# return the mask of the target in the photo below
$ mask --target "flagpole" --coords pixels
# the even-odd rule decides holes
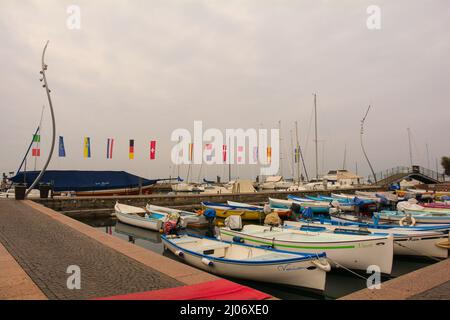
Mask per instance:
[[[45,71],[47,70],[47,66],[44,61],[46,50],[49,42],[48,40],[43,50],[42,57],[42,69],[40,73],[42,74],[42,79],[44,82],[43,86],[46,90],[47,97],[48,99],[51,112],[52,122],[52,142],[48,158],[40,173],[27,191],[25,196],[26,198],[33,188],[38,184],[45,172],[51,160],[53,154],[55,143],[56,126],[55,121],[55,117],[52,103],[50,95],[50,90],[48,87]]]

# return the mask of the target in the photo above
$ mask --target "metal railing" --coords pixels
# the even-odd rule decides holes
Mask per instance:
[[[375,181],[379,182],[386,179],[393,177],[397,175],[411,174],[415,173],[420,174],[440,182],[446,182],[446,177],[444,174],[436,172],[436,171],[419,166],[414,166],[410,167],[404,166],[396,166],[398,167],[391,168],[375,174],[375,178],[372,174],[368,176],[368,181],[374,183]]]

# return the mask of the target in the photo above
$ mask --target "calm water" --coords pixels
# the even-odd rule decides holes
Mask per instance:
[[[334,270],[327,274],[326,288],[323,296],[311,293],[307,291],[296,288],[291,288],[279,285],[233,279],[233,281],[259,290],[281,299],[336,299],[343,296],[366,287],[366,281],[344,270]],[[159,233],[131,226],[118,222],[114,219],[103,219],[101,220],[92,220],[82,221],[105,232],[113,235],[126,241],[134,242],[134,244],[176,260],[180,261],[177,257],[169,252],[164,251]],[[436,262],[427,258],[419,258],[401,257],[395,256],[391,278],[397,277],[415,270],[429,265]],[[202,234],[205,230],[191,229],[189,232]],[[382,281],[390,280],[388,278],[383,278]]]

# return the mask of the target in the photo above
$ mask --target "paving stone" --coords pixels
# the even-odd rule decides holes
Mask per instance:
[[[168,288],[184,285],[185,284],[122,254],[34,209],[22,202],[11,200],[6,201],[0,201],[0,241],[3,245],[45,295],[50,299],[86,299]],[[66,272],[69,265],[78,265],[81,270],[81,290],[69,290],[66,284],[69,276]],[[18,298],[21,294],[26,299],[26,292],[18,292]],[[32,299],[32,295],[27,298]]]

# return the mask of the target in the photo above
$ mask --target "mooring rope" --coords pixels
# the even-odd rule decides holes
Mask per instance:
[[[347,271],[366,281],[369,279],[363,276],[344,266],[335,261],[327,256],[326,259],[330,260],[333,263],[339,267],[342,268]]]
[[[419,254],[420,256],[424,256],[430,258],[430,259],[435,261],[440,262],[441,260],[431,256],[425,254],[419,251],[406,246],[402,244],[397,241],[394,240],[394,243],[397,244],[397,245],[410,250],[414,252]]]

